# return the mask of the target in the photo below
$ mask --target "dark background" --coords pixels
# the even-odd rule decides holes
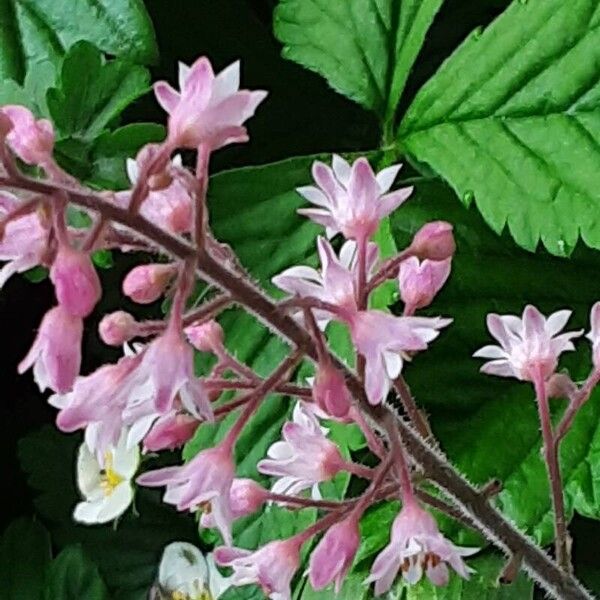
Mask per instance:
[[[323,79],[280,57],[280,44],[273,38],[271,20],[275,0],[147,0],[147,6],[155,26],[160,50],[160,63],[152,69],[154,79],[166,78],[175,82],[178,59],[189,63],[202,54],[208,55],[217,71],[241,57],[243,87],[267,89],[270,96],[249,124],[251,143],[228,148],[218,153],[214,163],[216,170],[277,160],[296,155],[330,151],[352,151],[375,148],[380,134],[375,119],[358,106],[332,91]],[[54,409],[48,406],[34,384],[30,372],[19,378],[15,367],[28,350],[42,316],[53,303],[53,291],[48,281],[34,284],[21,277],[12,277],[0,294],[0,336],[6,350],[0,365],[3,396],[0,406],[0,437],[2,448],[3,526],[13,518],[33,513],[32,496],[17,460],[16,447],[18,438],[54,420]],[[509,3],[505,0],[447,0],[430,33],[424,49],[411,78],[399,109],[400,114],[419,87],[473,28],[486,25]],[[84,372],[88,372],[104,361],[114,359],[114,354],[99,343],[94,326],[103,312],[117,308],[119,286],[127,265],[117,257],[116,267],[101,273],[106,297],[89,320],[84,346]],[[583,572],[597,563],[595,541],[600,537],[600,524],[578,517],[571,528],[577,542],[575,557]],[[124,121],[163,121],[163,114],[151,94],[128,110]]]

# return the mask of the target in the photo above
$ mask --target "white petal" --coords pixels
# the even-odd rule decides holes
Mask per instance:
[[[191,587],[194,581],[199,581],[202,585],[206,586],[208,579],[208,570],[205,558],[200,550],[195,546],[186,542],[175,542],[170,544],[164,549],[159,568],[158,580],[161,586],[170,592],[178,591],[185,592]]]
[[[488,345],[481,348],[474,353],[473,357],[481,358],[500,359],[507,359],[508,355],[501,347],[494,345]]]
[[[332,167],[335,175],[339,182],[346,188],[347,188],[350,178],[351,172],[351,168],[349,163],[339,155],[334,154],[332,158]]]
[[[232,95],[239,90],[240,84],[240,61],[238,60],[231,64],[218,74],[214,79],[212,93],[210,102],[213,106],[226,98]]]
[[[129,430],[127,438],[127,448],[133,448],[137,446],[146,435],[154,422],[158,417],[160,413],[152,413],[149,415],[143,416],[134,422]]]
[[[178,62],[178,74],[179,90],[183,90],[184,86],[189,74],[190,68],[189,66],[182,62]]]
[[[102,491],[100,486],[101,480],[100,470],[101,468],[96,458],[85,443],[79,447],[77,462],[77,480],[78,486],[82,494],[87,498],[96,497],[99,491]]]
[[[136,184],[139,174],[139,168],[136,160],[127,157],[126,164],[126,170],[129,180],[132,184]]]
[[[387,373],[390,378],[393,379],[397,378],[401,371],[403,362],[401,356],[397,353],[384,351],[383,356]]]
[[[138,468],[140,456],[138,446],[128,447],[128,433],[125,429],[121,435],[119,442],[113,452],[113,470],[125,479],[130,480],[133,476]]]
[[[330,209],[331,207],[331,202],[327,196],[318,188],[314,186],[305,186],[296,188],[297,193],[313,204],[314,204],[323,208]]]
[[[379,172],[376,176],[376,178],[381,194],[385,194],[391,187],[398,173],[402,167],[402,165],[393,165],[386,168]]]
[[[213,600],[217,600],[222,595],[232,586],[231,577],[224,577],[217,568],[212,553],[206,554],[206,560],[208,569],[209,589],[210,593],[212,596]]]
[[[103,499],[100,499],[93,502],[81,502],[76,505],[73,513],[73,517],[75,521],[86,524],[95,524],[101,522],[98,520],[103,504]]]
[[[566,325],[572,313],[572,310],[560,310],[550,315],[547,320],[545,329],[550,336],[553,336],[563,329]]]
[[[115,519],[126,511],[133,499],[133,489],[131,485],[128,481],[124,481],[115,487],[111,494],[106,497],[98,515],[98,522],[105,523]]]

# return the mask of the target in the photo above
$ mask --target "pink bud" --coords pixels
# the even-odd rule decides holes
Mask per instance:
[[[85,317],[89,315],[100,298],[102,292],[99,278],[88,254],[73,249],[65,244],[61,244],[50,270],[50,278],[54,285],[57,299],[60,305],[74,316]]]
[[[577,386],[566,373],[555,373],[546,381],[546,387],[547,393],[550,398],[565,398],[570,399],[577,391]]]
[[[347,415],[351,405],[351,397],[342,373],[331,365],[319,366],[313,386],[312,391],[312,395],[313,399],[318,406],[329,415],[336,418],[342,418]]]
[[[115,346],[119,346],[133,338],[137,333],[137,323],[132,315],[124,311],[117,311],[103,317],[99,325],[99,334],[103,342],[108,345]]]
[[[412,315],[416,309],[423,308],[431,304],[435,296],[445,283],[450,273],[451,265],[451,257],[441,261],[426,259],[421,262],[415,255],[401,262],[398,279],[401,298],[406,306],[405,315]]]
[[[51,161],[54,142],[54,132],[51,122],[45,119],[36,120],[33,114],[23,106],[12,105],[3,107],[0,112],[11,121],[11,129],[6,138],[11,150],[22,160],[28,164],[42,165]]]
[[[424,225],[415,235],[412,242],[411,247],[414,254],[421,259],[428,259],[441,261],[453,256],[456,248],[453,233],[453,226],[449,223],[442,221],[434,221]]]
[[[189,341],[196,349],[200,351],[217,353],[223,348],[223,331],[220,325],[215,320],[211,320],[204,323],[187,327],[185,331]]]
[[[150,264],[135,267],[128,273],[123,282],[122,288],[125,295],[129,297],[135,302],[141,304],[147,304],[156,301],[164,292],[172,277],[176,274],[177,268],[171,264]]]
[[[193,436],[200,422],[199,420],[190,415],[178,413],[174,411],[159,418],[154,424],[148,434],[144,437],[143,444],[145,452],[167,449],[172,450],[181,446]]]

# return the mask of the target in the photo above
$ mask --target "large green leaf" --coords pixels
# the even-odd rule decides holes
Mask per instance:
[[[410,71],[424,40],[427,31],[443,0],[280,0],[274,16],[275,34],[284,44],[283,55],[323,75],[333,88],[377,113],[382,119],[391,120]]]
[[[154,62],[158,56],[152,25],[141,0],[0,0],[0,80],[8,78],[22,81],[28,69],[34,64],[48,60],[58,61],[66,49],[78,41],[85,40],[92,42],[104,52],[144,64]]]
[[[444,64],[418,94],[403,120],[399,133],[399,146],[446,178],[466,204],[474,200],[489,225],[499,233],[506,225],[519,245],[533,251],[541,238],[548,251],[558,255],[569,254],[580,234],[587,245],[600,249],[600,230],[596,217],[598,187],[600,183],[600,111],[600,6],[596,0],[539,0],[526,2],[516,1],[483,32],[476,30]]]
[[[45,570],[51,559],[50,537],[48,531],[37,521],[25,518],[20,518],[10,523],[0,538],[0,589],[3,597],[13,600],[41,600],[42,593],[44,588],[44,576]]]

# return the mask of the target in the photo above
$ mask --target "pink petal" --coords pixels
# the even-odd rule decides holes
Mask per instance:
[[[163,81],[160,81],[155,83],[153,87],[156,98],[160,105],[167,113],[171,114],[177,107],[180,101],[180,95],[167,83]]]
[[[173,467],[168,467],[148,472],[141,475],[136,480],[139,485],[151,487],[157,487],[185,480],[182,476],[182,467],[175,466]]]
[[[378,184],[380,193],[383,194],[387,193],[391,187],[398,173],[403,166],[399,164],[397,165],[392,165],[382,170],[376,175],[376,179]]]

